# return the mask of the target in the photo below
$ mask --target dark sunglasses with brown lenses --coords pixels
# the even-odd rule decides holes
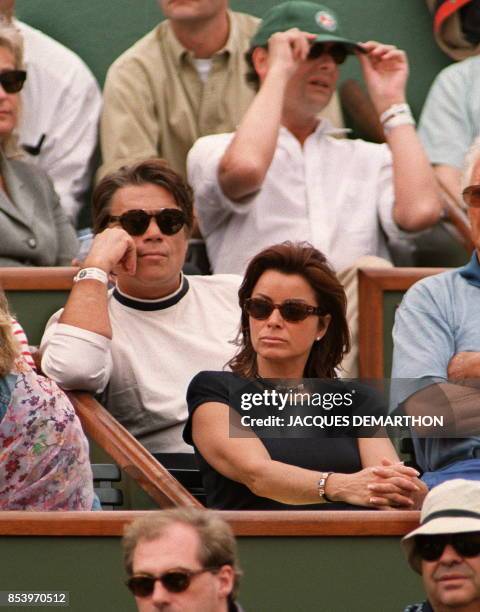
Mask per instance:
[[[465,188],[462,193],[463,200],[468,207],[480,208],[480,185],[472,185]]]
[[[149,226],[151,218],[154,217],[159,228],[164,235],[173,235],[179,232],[186,223],[186,218],[185,214],[182,210],[175,208],[164,208],[157,211],[147,211],[140,209],[130,210],[119,216],[109,215],[109,222],[118,222],[127,233],[132,236],[139,236],[146,232]]]
[[[26,71],[22,70],[4,70],[0,72],[0,83],[5,92],[11,94],[20,92],[23,87],[25,81],[27,77]]]
[[[480,555],[480,532],[465,532],[461,533],[432,535],[419,535],[415,537],[415,550],[421,558],[426,561],[435,561],[440,558],[447,544],[452,546],[459,556],[466,557],[474,557]]]
[[[163,587],[170,593],[180,593],[186,591],[189,587],[193,578],[207,572],[216,572],[219,568],[203,568],[198,570],[178,569],[170,570],[158,576],[145,575],[141,574],[135,575],[127,580],[126,584],[135,597],[147,597],[152,595],[157,580],[161,582]]]
[[[297,300],[286,300],[280,304],[276,304],[269,300],[260,297],[256,298],[249,298],[245,301],[244,308],[245,312],[254,319],[261,320],[265,320],[270,317],[274,309],[278,309],[283,319],[288,322],[299,322],[304,320],[311,315],[322,315],[322,309],[309,305]]]

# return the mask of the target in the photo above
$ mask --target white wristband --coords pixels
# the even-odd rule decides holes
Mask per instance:
[[[383,125],[384,132],[387,134],[396,127],[404,125],[410,125],[415,126],[415,121],[411,114],[404,113],[397,115],[393,116],[386,121]]]
[[[397,115],[402,114],[407,114],[411,115],[411,111],[410,106],[406,103],[398,103],[392,105],[381,114],[379,118],[381,123],[383,124],[391,118]]]
[[[89,267],[87,268],[81,269],[73,279],[74,283],[84,280],[96,280],[108,286],[108,277],[107,273],[103,270],[99,268],[93,267]]]

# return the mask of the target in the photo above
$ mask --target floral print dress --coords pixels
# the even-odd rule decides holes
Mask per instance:
[[[37,374],[24,363],[20,371],[0,379],[0,510],[91,510],[94,498],[92,474],[87,441],[73,407],[67,397],[54,382]]]

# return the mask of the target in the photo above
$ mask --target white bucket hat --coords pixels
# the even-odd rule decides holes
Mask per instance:
[[[402,545],[410,565],[416,572],[421,573],[420,558],[416,555],[414,537],[418,535],[427,535],[444,534],[480,531],[480,482],[461,479],[455,479],[443,483],[432,489],[427,495],[422,506],[420,526],[403,538]]]

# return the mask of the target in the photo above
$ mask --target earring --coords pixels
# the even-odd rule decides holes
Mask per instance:
[[[317,342],[321,340],[321,337],[318,337],[314,340]]]

